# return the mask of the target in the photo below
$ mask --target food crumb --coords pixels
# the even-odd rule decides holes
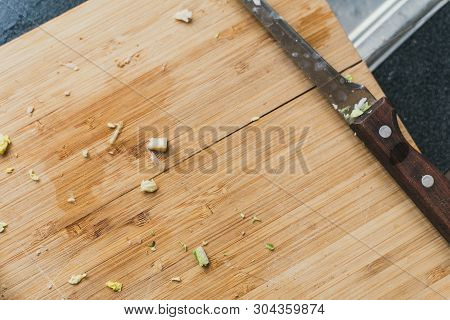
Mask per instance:
[[[161,137],[163,138],[150,138],[149,143],[148,141],[147,149],[153,151],[162,152],[166,152],[167,150],[168,141],[167,138]]]
[[[109,144],[112,145],[115,143],[123,127],[123,122],[121,121],[116,124],[115,130],[112,135],[110,139],[109,140]]]
[[[174,18],[179,21],[184,21],[182,22],[188,23],[192,21],[192,19],[193,15],[191,11],[187,9],[185,9],[178,12],[174,15]]]
[[[6,151],[11,143],[11,141],[8,135],[4,135],[0,133],[0,155],[3,155]]]
[[[244,231],[243,232],[242,230],[241,235],[243,238],[246,234],[246,232]]]
[[[108,128],[113,129],[114,129],[118,126],[117,125],[116,123],[108,122],[107,124]]]
[[[252,122],[258,121],[260,118],[259,116],[254,116],[256,117],[253,117],[249,120]]]
[[[8,225],[8,224],[2,221],[0,221],[0,233],[2,233]]]
[[[83,279],[87,277],[87,275],[86,273],[82,273],[84,274],[72,275],[71,277],[68,281],[69,284],[75,285],[80,283]]]
[[[33,169],[30,169],[28,172],[29,176],[32,180],[36,182],[40,181],[40,177],[39,176],[35,174]]]
[[[115,292],[121,292],[122,288],[122,283],[111,281],[107,281],[105,285],[109,288],[113,290]]]
[[[253,216],[252,219],[252,223],[258,222],[262,222],[263,221],[256,216]]]
[[[353,80],[353,76],[349,74],[347,75],[344,76],[344,77],[347,81],[351,83]]]
[[[71,91],[65,91],[64,94],[66,96],[70,96],[71,95]]]
[[[151,180],[143,180],[141,183],[140,188],[142,192],[152,193],[157,191],[158,189],[156,182],[155,183],[154,179],[149,179]]]
[[[78,71],[79,69],[79,67],[75,64],[71,62],[66,63],[62,64],[61,65],[66,67],[74,71]]]
[[[275,249],[274,245],[270,243],[266,243],[265,248],[271,251],[273,251]]]
[[[171,278],[171,281],[174,282],[181,282],[181,277],[175,277]]]
[[[203,240],[205,241],[202,241],[202,246],[207,246],[209,242],[207,240]]]
[[[186,244],[181,241],[178,241],[181,246],[183,250],[183,251],[187,252],[188,248]]]
[[[50,291],[53,287],[53,283],[50,282],[47,287]]]
[[[72,204],[76,202],[76,199],[72,194],[67,200],[68,203],[72,203]]]
[[[28,108],[27,106],[26,112],[30,115],[28,116],[32,116],[32,115],[34,111],[34,106],[30,106]]]
[[[204,249],[201,245],[200,247],[197,247],[193,252],[194,256],[201,267],[204,267],[208,266],[210,262]]]
[[[156,251],[156,242],[154,241],[152,241],[149,245],[151,251]]]
[[[6,168],[5,172],[8,174],[12,174],[13,173],[15,169],[13,167],[10,167]]]
[[[81,153],[84,158],[89,158],[89,150],[87,149],[83,149]]]

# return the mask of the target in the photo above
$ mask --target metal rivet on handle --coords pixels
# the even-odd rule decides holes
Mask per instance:
[[[379,128],[379,134],[382,138],[386,138],[385,139],[390,137],[392,133],[392,129],[388,126],[386,125],[384,125]]]
[[[421,178],[421,182],[422,184],[425,188],[429,188],[433,186],[434,184],[434,178],[430,175],[425,175]]]

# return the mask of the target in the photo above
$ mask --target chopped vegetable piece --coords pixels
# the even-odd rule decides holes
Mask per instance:
[[[187,23],[191,22],[193,15],[191,11],[187,9],[184,9],[184,10],[177,12],[174,16],[175,19]]]
[[[122,283],[110,281],[108,281],[105,285],[111,289],[115,292],[120,292],[122,289],[122,285],[123,287]]]
[[[358,109],[355,109],[351,112],[350,117],[355,118],[359,117],[360,116],[364,113],[362,110]]]
[[[186,244],[181,241],[178,241],[182,247],[183,251],[187,252],[188,248]]]
[[[216,34],[215,37],[217,39],[219,39],[220,35],[220,32]]]
[[[154,241],[152,241],[149,245],[151,251],[156,251],[156,242]]]
[[[112,135],[110,139],[109,140],[109,144],[113,145],[116,141],[123,127],[123,122],[121,121],[117,123],[115,130]]]
[[[181,278],[179,277],[174,277],[170,279],[172,280],[170,281],[175,282],[181,282]]]
[[[107,124],[108,128],[114,129],[118,126],[116,125],[118,124],[110,122],[108,123]]]
[[[8,225],[7,223],[0,221],[0,233],[2,233]]]
[[[84,274],[72,275],[71,277],[68,281],[69,284],[75,285],[80,283],[87,275],[86,273],[82,273]]]
[[[273,251],[275,248],[273,244],[269,243],[268,242],[265,246],[265,248],[271,251]]]
[[[158,189],[156,182],[155,183],[154,179],[149,179],[151,180],[143,180],[140,187],[142,192],[146,192],[151,193],[156,192]]]
[[[149,142],[147,146],[147,149],[154,151],[161,152],[166,152],[167,150],[167,145],[168,143],[167,138],[150,138]]]
[[[4,135],[0,133],[0,155],[3,155],[6,151],[9,145],[10,143],[11,145],[11,141],[8,135]]]
[[[138,54],[131,54],[129,55],[123,59],[116,59],[116,63],[117,67],[122,68],[129,64],[134,56],[138,57],[140,55]]]
[[[344,77],[347,81],[351,83],[353,80],[353,79],[352,75],[348,74],[350,75],[345,75]]]
[[[87,149],[83,149],[81,153],[84,158],[89,158],[89,150]]]
[[[79,67],[75,64],[71,62],[67,63],[62,64],[62,66],[64,66],[72,70],[77,71],[79,70]]]
[[[66,96],[70,96],[71,95],[71,91],[65,91],[64,94]]]
[[[47,287],[50,291],[53,287],[53,283],[50,282],[47,286]]]
[[[33,106],[29,106],[29,108],[28,106],[26,111],[31,117],[34,111],[34,107]]]
[[[244,213],[241,212],[240,215],[241,219],[245,219],[245,217],[246,217]]]
[[[207,246],[209,242],[207,240],[203,240],[205,241],[202,241],[202,246]]]
[[[249,120],[252,122],[254,122],[260,119],[260,117],[258,116],[254,116],[256,117],[253,117]]]
[[[76,201],[76,199],[72,194],[67,200],[68,203],[75,203]]]
[[[29,175],[29,176],[32,180],[37,182],[40,181],[40,177],[39,176],[35,174],[33,169],[31,169],[28,171]]]
[[[198,246],[193,252],[194,255],[197,261],[200,266],[205,267],[209,265],[209,260],[205,251],[203,247],[202,246]]]
[[[11,167],[7,167],[9,168],[5,168],[7,169],[5,170],[7,174],[12,174],[13,173],[15,169]]]
[[[252,219],[252,223],[258,222],[262,222],[263,221],[256,216],[253,216]]]

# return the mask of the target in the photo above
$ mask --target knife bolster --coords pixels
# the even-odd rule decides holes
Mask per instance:
[[[450,242],[450,182],[440,171],[410,145],[403,136],[399,127],[395,110],[386,98],[382,98],[374,104],[368,112],[359,118],[351,125],[352,129],[389,173],[448,242]]]

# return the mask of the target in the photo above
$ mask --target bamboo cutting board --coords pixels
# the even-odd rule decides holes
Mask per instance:
[[[381,298],[438,299],[450,297],[449,247],[419,211],[263,29],[236,0],[148,1],[91,0],[0,48],[0,131],[13,139],[8,153],[0,159],[0,220],[9,224],[0,237],[0,294],[3,299],[367,299]],[[324,0],[272,0],[272,4],[336,69],[353,75],[354,80],[365,84],[379,99],[381,90],[354,49]],[[144,141],[155,135],[169,137],[170,151],[152,163]],[[204,241],[211,265],[204,269],[197,265],[190,251]],[[125,126],[114,147],[108,145],[111,130],[105,124],[124,120]],[[155,194],[143,194],[139,189],[140,180],[154,177],[160,189]],[[186,7],[195,13],[191,25],[173,21],[174,13]],[[123,291],[117,294],[104,286],[107,280],[123,282]],[[75,286],[66,283],[72,274],[88,273],[88,277]],[[27,174],[31,168],[41,177],[39,182],[32,181]],[[118,68],[117,61],[131,56],[130,63]],[[63,65],[69,61],[79,67],[77,72]],[[81,156],[82,149],[90,149],[89,160]],[[274,243],[275,251],[265,249],[265,243]],[[16,168],[13,174],[3,173],[8,166]],[[149,250],[149,242],[156,241],[156,251]],[[25,112],[29,106],[35,107],[32,117]],[[188,245],[188,253],[182,250],[179,240]],[[181,277],[181,283],[170,282],[171,277]],[[342,170],[337,163],[347,163],[347,170]],[[66,201],[73,194],[76,204]],[[251,222],[254,215],[262,222]]]

